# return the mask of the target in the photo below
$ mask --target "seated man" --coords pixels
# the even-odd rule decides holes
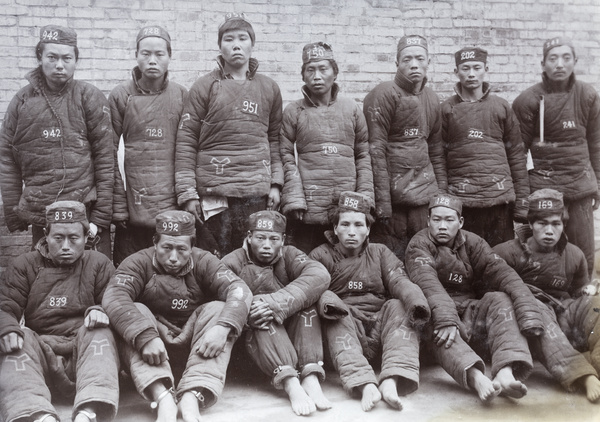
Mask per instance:
[[[535,299],[515,272],[503,260],[493,253],[488,244],[480,237],[470,232],[461,230],[463,223],[461,200],[453,196],[443,194],[432,197],[429,204],[429,215],[428,228],[423,229],[412,238],[407,248],[406,265],[409,276],[423,290],[432,311],[433,353],[443,367],[461,386],[475,390],[483,402],[489,401],[500,393],[515,398],[523,397],[527,391],[526,387],[520,380],[526,378],[534,367],[525,335],[538,336],[544,330]],[[485,376],[484,363],[470,346],[483,353],[491,355],[493,381]]]
[[[102,253],[84,249],[89,228],[85,204],[73,201],[58,201],[48,206],[45,214],[46,220],[45,235],[36,246],[36,250],[13,259],[6,274],[6,281],[0,285],[0,419],[7,422],[29,420],[52,422],[59,420],[56,409],[52,406],[50,386],[46,381],[52,381],[53,390],[66,397],[74,395],[73,420],[77,422],[95,422],[97,413],[99,421],[111,420],[116,416],[119,396],[118,379],[118,358],[115,339],[109,327],[109,319],[100,306],[103,294],[114,271],[111,261]]]
[[[260,211],[249,215],[249,231],[242,247],[223,257],[223,263],[246,282],[254,295],[248,319],[249,330],[246,336],[246,347],[249,354],[263,372],[272,377],[272,383],[277,390],[283,388],[288,395],[294,412],[298,415],[308,415],[318,409],[323,410],[331,408],[331,403],[324,397],[319,381],[326,377],[322,367],[323,355],[321,325],[314,305],[329,285],[330,275],[321,264],[307,258],[305,254],[294,246],[284,246],[286,223],[286,217],[275,211]]]
[[[409,280],[404,271],[402,262],[383,244],[369,244],[368,237],[373,220],[371,199],[363,194],[346,191],[340,194],[339,205],[332,216],[333,230],[325,233],[330,242],[317,247],[310,253],[310,257],[324,264],[331,275],[330,291],[335,293],[331,304],[323,303],[328,291],[322,298],[319,307],[339,309],[337,319],[324,312],[322,323],[332,361],[340,376],[344,389],[350,394],[359,393],[363,396],[361,402],[363,411],[369,411],[383,398],[391,407],[402,410],[399,394],[407,394],[417,389],[419,380],[419,337],[417,327],[425,324],[431,314],[422,291]],[[369,361],[381,356],[381,373],[377,379]]]
[[[211,253],[193,247],[195,235],[194,215],[184,211],[166,211],[156,215],[156,233],[154,237],[154,247],[144,249],[126,258],[119,267],[106,292],[103,303],[115,329],[123,339],[120,352],[125,366],[130,372],[137,390],[143,397],[154,400],[150,407],[157,410],[157,420],[164,422],[176,422],[178,413],[177,398],[184,422],[200,421],[200,409],[214,404],[222,391],[232,346],[246,320],[252,295],[245,283],[229,270]],[[173,373],[168,358],[176,370],[179,363],[185,367],[175,394]]]
[[[532,344],[535,357],[539,357],[550,373],[569,391],[578,386],[584,389],[589,400],[593,402],[600,400],[600,382],[597,375],[600,370],[600,328],[599,319],[600,297],[584,295],[588,282],[588,269],[585,255],[578,247],[568,242],[563,230],[566,222],[563,194],[553,189],[544,188],[532,193],[529,197],[528,225],[521,226],[517,231],[518,238],[498,245],[494,249],[519,275],[541,302],[542,315],[548,333],[541,336],[537,344]],[[585,352],[591,357],[591,365],[578,351]]]

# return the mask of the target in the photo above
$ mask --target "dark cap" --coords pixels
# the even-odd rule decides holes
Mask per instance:
[[[89,222],[87,217],[86,208],[83,203],[75,201],[58,201],[51,204],[46,207],[46,223],[47,225],[55,223],[82,223],[86,232],[89,231]]]
[[[360,193],[349,191],[345,191],[340,194],[338,204],[338,208],[340,212],[351,211],[360,212],[366,214],[370,214],[372,210],[373,206],[373,202],[371,198],[366,195]]]
[[[563,214],[564,206],[563,194],[555,189],[545,188],[536,191],[529,195],[528,199],[529,205],[529,211],[538,213],[541,212],[546,212],[549,214]]]
[[[566,45],[570,47],[573,52],[573,55],[575,55],[575,51],[574,46],[571,40],[565,37],[555,37],[546,41],[543,46],[543,58],[545,59],[550,50],[554,48],[559,46]]]
[[[221,23],[218,29],[218,44],[220,48],[221,42],[224,33],[230,30],[236,30],[238,29],[247,31],[251,39],[253,46],[255,42],[255,33],[251,23],[246,17],[245,13],[236,13],[233,12],[225,14],[225,19],[223,23]]]
[[[428,45],[427,40],[423,37],[419,35],[406,35],[401,38],[398,44],[397,50],[397,54],[400,54],[401,50],[402,50],[408,47],[417,46],[421,47],[428,51]]]
[[[444,207],[452,209],[456,211],[460,216],[462,213],[462,201],[458,198],[454,196],[446,194],[437,194],[430,199],[428,210],[437,207]]]
[[[473,61],[487,63],[487,58],[488,52],[482,48],[476,47],[467,47],[460,50],[455,53],[455,62],[456,66],[460,65],[461,63]]]
[[[56,25],[48,25],[41,28],[40,33],[40,42],[45,43],[62,44],[77,47],[77,35],[74,30],[69,28]]]
[[[178,210],[169,210],[161,213],[156,216],[156,234],[164,234],[172,236],[195,236],[195,223],[194,216],[189,212]]]
[[[142,28],[141,28],[137,35],[136,40],[136,47],[142,39],[150,37],[156,37],[164,39],[170,48],[171,43],[171,39],[169,33],[163,28],[159,26],[147,26]]]
[[[285,233],[287,220],[285,216],[276,211],[265,210],[253,213],[249,217],[249,231],[269,231],[281,233]]]
[[[302,60],[303,64],[315,61],[326,60],[335,60],[333,54],[332,48],[330,44],[323,42],[319,41],[319,42],[310,43],[305,45],[303,49],[302,56]]]

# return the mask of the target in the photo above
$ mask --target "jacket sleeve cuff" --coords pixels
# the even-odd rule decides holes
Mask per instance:
[[[137,351],[141,352],[144,346],[150,341],[154,339],[159,337],[158,332],[153,328],[148,328],[136,336],[133,342],[133,346]]]

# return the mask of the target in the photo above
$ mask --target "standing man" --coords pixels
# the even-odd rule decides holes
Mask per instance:
[[[166,211],[157,215],[154,246],[140,251],[125,259],[112,279],[104,297],[103,304],[115,330],[123,340],[120,344],[124,367],[128,369],[139,393],[145,398],[153,400],[151,407],[157,410],[157,420],[161,422],[177,422],[178,403],[184,422],[196,422],[200,420],[200,410],[214,404],[222,392],[232,347],[246,321],[252,295],[245,283],[229,270],[211,253],[194,247],[195,217],[184,211]],[[182,375],[175,391],[174,367]]]
[[[79,56],[76,33],[71,29],[49,24],[41,29],[36,54],[39,66],[25,77],[30,82],[16,94],[9,105],[0,133],[0,183],[7,227],[10,231],[27,230],[28,224],[32,224],[32,250],[44,234],[46,206],[58,200],[72,200],[84,203],[88,213],[92,238],[98,236],[96,248],[110,258],[111,252],[109,227],[111,222],[114,167],[113,134],[110,122],[110,112],[106,98],[100,90],[88,83],[73,79]]]
[[[249,216],[249,231],[242,247],[225,256],[222,262],[245,281],[253,293],[253,300],[248,318],[248,331],[246,335],[246,348],[252,359],[265,374],[272,377],[272,384],[277,389],[283,389],[288,395],[294,412],[298,415],[308,415],[317,409],[324,410],[331,408],[331,403],[324,397],[320,384],[325,378],[325,372],[322,367],[323,355],[321,324],[314,305],[329,285],[330,277],[326,269],[319,263],[310,259],[302,252],[293,246],[284,246],[286,223],[286,217],[275,211],[260,211]]]
[[[371,240],[386,244],[403,261],[406,246],[412,236],[427,225],[427,202],[429,197],[446,188],[446,174],[441,137],[441,120],[439,98],[431,89],[425,86],[427,82],[426,72],[430,61],[427,41],[418,34],[401,37],[398,45],[396,62],[397,70],[394,80],[380,84],[365,97],[363,110],[368,123],[370,150],[372,161],[376,207],[376,215],[379,220],[375,225]]]
[[[513,219],[522,222],[526,221],[527,204],[526,200],[529,193],[529,183],[526,165],[526,156],[521,139],[518,121],[508,102],[492,94],[489,82],[484,82],[487,72],[487,51],[477,47],[461,49],[455,53],[455,73],[459,80],[455,87],[456,94],[442,103],[442,126],[449,192],[461,199],[463,206],[464,228],[482,237],[491,246],[514,238]]]
[[[246,225],[250,214],[265,209],[276,210],[279,206],[283,177],[279,147],[279,137],[281,126],[282,100],[279,88],[273,80],[258,73],[258,61],[251,57],[255,39],[254,29],[244,14],[229,13],[219,28],[218,43],[221,54],[217,58],[218,68],[197,80],[191,88],[178,131],[176,147],[176,191],[179,205],[194,215],[212,234],[222,255],[229,253],[242,244],[247,232]]]
[[[132,79],[124,82],[114,88],[109,97],[113,127],[116,134],[115,142],[122,136],[124,145],[124,164],[125,174],[121,175],[116,165],[113,205],[113,220],[116,224],[113,259],[116,266],[133,253],[152,246],[156,214],[166,210],[174,209],[178,206],[175,191],[175,143],[178,127],[187,93],[184,87],[168,79],[168,68],[171,57],[171,40],[167,31],[157,25],[141,28],[136,39],[136,54],[137,65],[132,72]],[[126,190],[124,185],[122,176],[125,176]]]
[[[45,216],[45,235],[36,246],[36,250],[22,255],[14,259],[8,269],[6,281],[0,285],[0,365],[2,372],[0,378],[0,419],[7,422],[30,420],[53,422],[60,420],[51,402],[52,395],[58,393],[63,396],[74,396],[73,422],[94,422],[111,420],[116,416],[119,397],[118,378],[119,361],[115,339],[109,327],[109,318],[100,306],[106,286],[115,270],[108,258],[99,252],[84,250],[90,224],[86,215],[86,207],[81,203],[73,201],[59,201],[48,206]]]
[[[556,37],[545,42],[543,48],[542,81],[523,92],[512,104],[520,123],[523,142],[532,155],[533,167],[529,172],[531,191],[546,188],[558,189],[564,196],[564,202],[570,223],[565,230],[568,239],[585,253],[590,277],[593,271],[595,246],[594,241],[593,211],[600,206],[600,98],[592,86],[576,79],[574,69],[577,59],[573,43],[564,37]]]
[[[419,386],[419,329],[429,320],[430,311],[422,291],[408,279],[401,262],[385,245],[368,242],[370,228],[373,222],[371,198],[362,194],[347,191],[341,193],[338,206],[333,215],[333,230],[326,233],[329,241],[313,250],[309,256],[322,263],[331,274],[330,296],[334,296],[330,305],[322,298],[319,308],[337,309],[336,316],[326,311],[322,322],[331,359],[345,389],[351,395],[360,394],[362,410],[369,411],[382,399],[389,405],[399,411],[403,408],[399,396],[414,392]],[[370,362],[375,359],[381,360],[381,371],[377,378]]]
[[[493,251],[503,258],[519,275],[540,301],[541,314],[548,332],[542,335],[532,351],[566,390],[571,391],[578,387],[582,387],[591,403],[600,400],[600,382],[597,377],[600,370],[600,296],[588,296],[585,292],[589,282],[586,259],[582,251],[576,246],[570,243],[564,233],[564,228],[566,217],[562,193],[552,189],[544,188],[536,191],[529,196],[528,225],[521,226],[517,231],[517,238],[496,246]],[[577,351],[589,354],[589,361]]]
[[[339,70],[330,45],[322,41],[304,45],[302,56],[302,78],[305,84],[302,88],[303,98],[288,105],[284,111],[280,145],[285,178],[282,196],[282,210],[291,220],[288,226],[289,242],[306,253],[325,242],[324,232],[330,228],[328,210],[338,202],[340,192],[350,190],[373,197],[373,180],[369,150],[367,127],[362,111],[352,99],[338,97],[339,86],[335,83]]]
[[[536,300],[513,269],[509,267],[503,259],[496,255],[482,238],[470,232],[461,230],[463,223],[461,200],[453,196],[443,194],[432,197],[429,204],[429,227],[422,230],[409,242],[406,255],[406,267],[411,278],[423,291],[432,310],[432,338],[435,344],[433,352],[444,369],[463,387],[474,389],[482,401],[488,401],[500,393],[516,398],[524,397],[528,389],[520,380],[525,379],[534,368],[526,336],[535,337],[541,335],[544,329]],[[491,355],[493,383],[485,376],[483,362],[472,349]]]

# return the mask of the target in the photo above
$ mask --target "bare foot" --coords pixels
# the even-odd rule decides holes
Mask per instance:
[[[367,383],[362,388],[362,396],[361,403],[363,411],[370,411],[382,398],[380,391],[374,383]]]
[[[298,378],[294,376],[291,376],[283,380],[284,390],[288,395],[294,412],[295,413],[300,416],[306,416],[316,411],[316,406],[313,400],[310,398],[302,387]]]
[[[402,411],[403,407],[397,392],[397,382],[394,377],[390,377],[385,379],[380,383],[379,390],[384,401],[389,405],[394,408]]]
[[[201,421],[201,415],[200,415],[198,399],[196,395],[190,391],[186,391],[182,396],[179,402],[179,410],[181,411],[182,419],[186,422],[197,422]]]
[[[499,383],[502,389],[501,394],[509,397],[516,398],[521,398],[527,394],[527,387],[522,382],[515,380],[512,369],[510,366],[506,366],[499,371],[493,381]]]
[[[302,380],[301,384],[308,396],[312,399],[316,406],[317,410],[326,410],[331,408],[332,406],[331,402],[325,397],[321,388],[317,375],[313,374],[307,376]]]
[[[484,403],[489,403],[502,392],[502,388],[500,384],[491,380],[478,369],[474,367],[472,367],[467,370],[467,381],[469,386],[476,391],[480,399]]]
[[[600,380],[596,376],[592,375],[587,375],[583,380],[583,385],[585,389],[587,398],[591,403],[597,402],[600,398]]]

